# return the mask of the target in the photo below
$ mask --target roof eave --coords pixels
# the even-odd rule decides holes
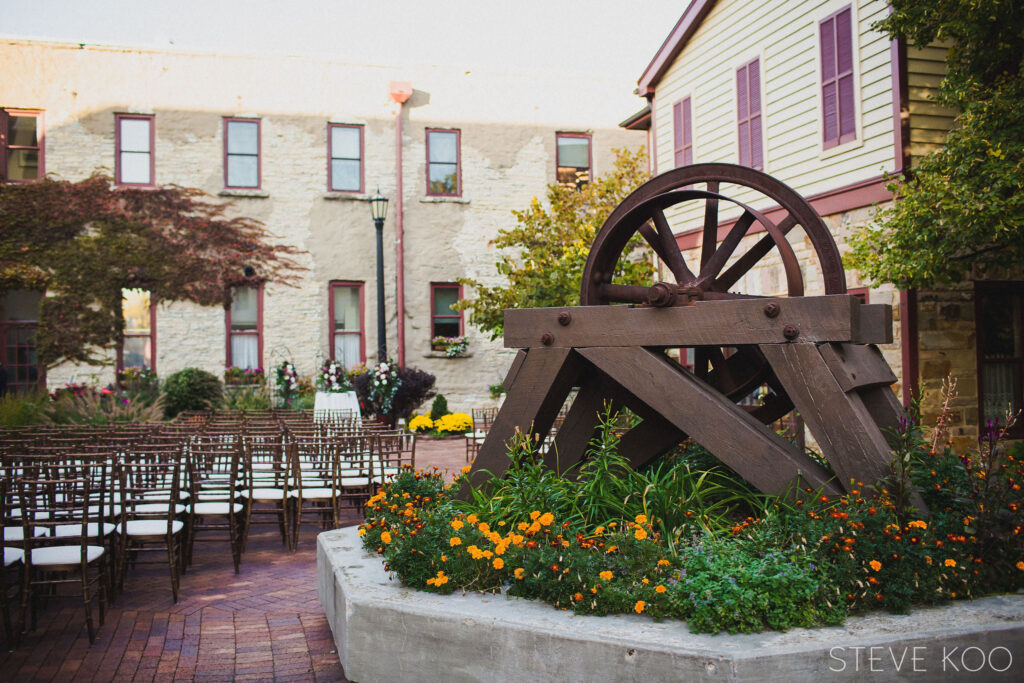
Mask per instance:
[[[655,87],[709,12],[718,0],[692,0],[639,79],[637,94],[644,97],[653,95]]]

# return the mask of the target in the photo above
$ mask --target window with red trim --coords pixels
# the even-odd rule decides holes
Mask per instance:
[[[155,304],[152,300],[150,292],[142,289],[122,289],[122,313],[124,322],[123,341],[119,351],[118,364],[119,368],[138,367],[156,371],[155,357],[156,323]]]
[[[362,192],[364,187],[363,164],[363,154],[364,146],[362,125],[342,124],[328,124],[328,190],[339,192]]]
[[[856,140],[855,97],[853,63],[853,44],[851,10],[849,6],[822,20],[819,25],[822,89],[823,144],[825,149]]]
[[[44,152],[43,111],[3,108],[0,112],[0,171],[4,182],[30,182],[42,178],[45,174]]]
[[[245,286],[231,288],[231,303],[226,313],[227,341],[227,349],[226,366],[250,369],[262,368],[263,338],[263,286]]]
[[[260,119],[226,118],[224,122],[224,167],[225,187],[229,189],[259,189],[261,182],[261,123]]]
[[[116,114],[115,119],[115,168],[115,177],[117,185],[150,186],[154,185],[155,162],[153,150],[154,146],[154,115]]]
[[[737,70],[737,98],[739,163],[759,170],[763,168],[763,156],[761,98],[761,88],[759,58],[755,58]]]
[[[673,104],[674,157],[674,162],[676,167],[693,164],[693,156],[691,98],[687,97]]]
[[[997,420],[1005,426],[1007,413],[1015,414],[1024,407],[1024,282],[977,282],[975,292],[975,309],[978,343],[978,368],[980,424],[983,428],[988,421]],[[1019,419],[1009,434],[1015,438],[1024,437],[1024,426]]]
[[[461,311],[452,310],[452,306],[461,299],[461,286],[454,283],[432,283],[431,288],[431,306],[432,310],[431,327],[431,337],[456,337],[463,335],[463,317]]]
[[[427,194],[437,196],[461,196],[461,165],[460,130],[436,129],[427,129],[426,134],[427,169]]]
[[[329,320],[331,343],[330,349],[331,359],[342,363],[346,369],[365,363],[364,306],[364,284],[360,282],[334,282],[330,284],[329,297]]]
[[[581,133],[556,133],[556,140],[556,179],[558,183],[564,186],[578,189],[590,182],[592,162],[591,134]]]

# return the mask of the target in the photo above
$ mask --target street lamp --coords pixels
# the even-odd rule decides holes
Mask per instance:
[[[383,227],[387,212],[388,199],[381,195],[378,187],[376,194],[370,198],[371,213],[376,229],[377,284],[377,328],[378,350],[378,363],[383,361],[387,358],[386,345],[386,334],[384,296],[383,241]]]

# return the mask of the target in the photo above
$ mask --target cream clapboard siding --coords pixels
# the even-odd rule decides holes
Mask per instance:
[[[818,21],[850,4],[832,1],[780,3],[769,0],[724,0],[716,5],[659,83],[655,96],[655,129],[658,171],[662,172],[673,167],[673,103],[689,95],[693,102],[694,162],[738,162],[736,122],[735,69],[755,57],[761,57],[762,105],[765,171],[791,185],[803,195],[810,195],[881,175],[894,169],[890,45],[888,38],[870,27],[888,11],[882,0],[862,0],[853,5],[856,30],[854,37],[858,140],[832,150],[822,150]],[[676,231],[694,227],[681,214],[672,218]]]
[[[942,146],[953,123],[955,112],[938,104],[934,100],[940,84],[946,73],[946,54],[949,43],[934,43],[921,49],[911,45],[907,47],[908,102],[910,117],[911,164],[916,166],[921,157],[930,153]]]

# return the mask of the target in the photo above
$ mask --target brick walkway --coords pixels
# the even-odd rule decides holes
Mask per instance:
[[[140,566],[129,572],[124,590],[98,630],[96,641],[90,648],[80,599],[55,598],[42,605],[36,630],[29,634],[15,652],[0,654],[0,680],[35,681],[142,681],[203,680],[346,681],[337,655],[331,631],[319,603],[316,588],[315,526],[304,526],[296,554],[284,552],[277,532],[269,527],[254,527],[238,576],[234,574],[227,545],[196,544],[193,566],[182,578],[179,603],[172,603],[168,572],[164,566]],[[417,466],[456,470],[465,464],[463,440],[425,441],[417,444]],[[94,604],[94,620],[99,614]]]

